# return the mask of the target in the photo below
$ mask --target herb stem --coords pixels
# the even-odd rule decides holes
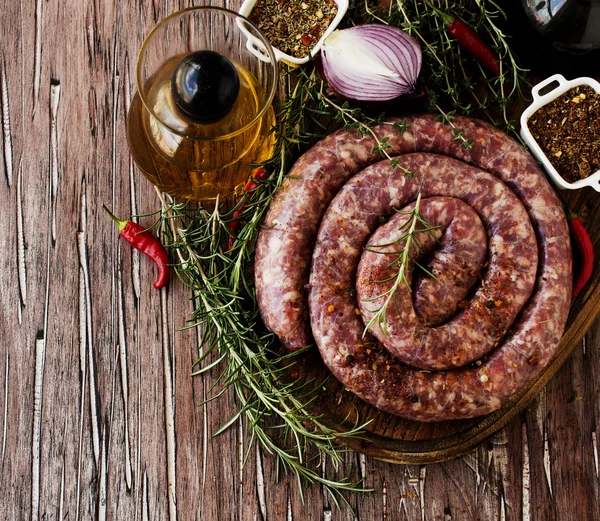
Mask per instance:
[[[179,263],[175,269],[182,283],[192,289],[195,309],[187,327],[198,327],[202,349],[193,374],[220,369],[211,400],[231,390],[239,410],[214,434],[219,434],[241,419],[250,432],[248,452],[254,442],[266,453],[275,455],[277,468],[294,474],[300,487],[306,483],[319,483],[331,496],[336,505],[345,492],[364,491],[360,481],[328,479],[317,465],[329,460],[336,470],[346,450],[337,444],[346,438],[363,436],[365,425],[347,419],[334,429],[311,408],[319,388],[316,382],[290,382],[283,370],[296,362],[299,354],[283,355],[275,351],[275,336],[261,329],[253,278],[248,274],[253,258],[253,249],[269,204],[288,172],[289,163],[334,123],[375,139],[373,154],[378,153],[410,176],[415,174],[400,166],[398,158],[391,158],[391,146],[375,126],[388,124],[407,132],[407,122],[387,123],[385,114],[375,116],[325,95],[325,85],[312,64],[296,69],[287,69],[290,94],[278,104],[273,157],[261,165],[271,176],[257,187],[239,215],[240,228],[230,250],[223,251],[230,236],[228,225],[233,218],[233,212],[217,205],[210,211],[181,204],[158,192],[161,204],[158,227]],[[455,108],[468,113],[474,99],[480,112],[490,121],[496,113],[504,128],[516,134],[507,114],[508,97],[520,93],[523,70],[518,67],[507,40],[495,20],[502,12],[493,0],[463,0],[434,2],[448,12],[457,13],[484,37],[491,40],[503,63],[501,78],[491,78],[471,57],[462,55],[442,26],[444,21],[422,0],[397,0],[390,2],[387,14],[369,7],[369,0],[363,0],[346,17],[350,24],[362,23],[365,16],[391,26],[401,27],[419,40],[423,47],[423,66],[421,75],[431,111],[439,111],[441,120],[451,125],[456,139],[465,147],[473,146],[452,121]],[[402,239],[404,246],[395,261],[399,267],[389,291],[379,297],[387,308],[401,284],[407,284],[412,263],[411,248],[419,247],[415,234],[434,230],[420,216],[420,193]],[[385,309],[379,309],[373,321],[385,329]],[[475,91],[478,82],[485,87]]]
[[[416,230],[417,223],[424,221],[420,215],[420,206],[422,194],[419,192],[413,209],[407,222],[404,226],[408,224],[409,230],[402,238],[405,242],[399,255],[395,262],[399,265],[393,284],[387,291],[377,297],[378,300],[385,295],[384,303],[377,309],[375,313],[367,323],[364,329],[362,338],[364,338],[371,327],[375,324],[379,327],[383,335],[387,338],[387,310],[389,305],[395,297],[399,287],[403,284],[411,291],[407,276],[411,259],[412,261],[411,251],[416,234],[425,231],[430,232],[433,228],[427,225],[426,230]],[[370,248],[377,248],[377,246],[373,246]]]
[[[336,109],[344,120],[345,123],[349,119],[357,125],[361,130],[370,134],[377,144],[373,151],[377,151],[386,158],[393,162],[393,159],[386,150],[391,146],[387,144],[387,141],[383,141],[377,134],[372,127],[354,116],[351,111],[337,104],[324,94],[322,94],[322,99],[332,107]]]
[[[337,480],[328,479],[309,464],[309,450],[311,446],[317,450],[317,461],[328,458],[337,470],[345,450],[336,445],[338,441],[350,437],[360,437],[366,425],[356,423],[348,429],[333,430],[309,411],[308,406],[315,398],[317,387],[283,380],[283,370],[295,362],[292,355],[278,355],[269,348],[273,335],[259,335],[254,324],[257,311],[245,309],[243,296],[249,289],[243,275],[246,242],[255,234],[247,234],[237,252],[237,257],[231,259],[223,253],[223,238],[227,236],[227,222],[223,217],[218,201],[211,214],[199,207],[192,215],[191,222],[184,222],[184,207],[167,200],[167,196],[156,190],[162,207],[160,214],[164,232],[169,234],[178,260],[177,273],[194,291],[196,301],[195,322],[203,328],[202,344],[207,346],[202,359],[215,349],[218,354],[216,364],[222,360],[225,369],[217,380],[224,388],[218,395],[230,386],[239,402],[239,411],[214,434],[218,434],[229,428],[239,417],[245,417],[247,426],[251,431],[251,442],[257,441],[262,449],[275,456],[285,470],[294,473],[300,486],[304,483],[319,482],[329,494],[336,505],[340,499],[346,502],[343,491],[367,491],[360,486],[361,481],[351,481],[348,477]],[[266,205],[252,206],[255,233],[259,228],[260,217]],[[285,170],[285,153],[282,147],[280,170],[282,174]],[[269,423],[276,425],[268,427],[264,422],[270,418]],[[281,442],[274,437],[281,432]],[[272,184],[270,196],[276,188]]]
[[[432,57],[437,60],[440,66],[444,67],[444,64],[439,57],[428,41],[422,35],[416,28],[412,27],[411,32],[414,32],[419,38],[430,52]],[[399,9],[401,13],[402,13],[407,24],[411,25],[410,19],[404,7],[404,0],[396,0]]]

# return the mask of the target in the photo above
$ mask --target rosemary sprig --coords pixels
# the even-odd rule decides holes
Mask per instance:
[[[316,398],[319,386],[314,382],[287,381],[283,374],[296,362],[298,354],[284,355],[275,351],[273,335],[261,329],[252,276],[248,274],[253,258],[253,249],[264,214],[275,192],[287,174],[293,157],[330,130],[332,120],[339,126],[372,136],[376,144],[373,150],[409,176],[415,175],[391,156],[388,141],[373,128],[386,122],[385,113],[374,116],[326,94],[325,85],[311,64],[302,68],[289,70],[287,80],[292,87],[289,95],[278,106],[273,157],[262,165],[271,175],[270,180],[261,184],[253,193],[239,218],[242,224],[229,252],[222,249],[230,234],[227,224],[232,218],[232,212],[216,205],[214,211],[196,210],[160,194],[162,204],[158,226],[178,261],[176,271],[183,282],[193,290],[195,308],[189,327],[200,327],[204,349],[195,366],[195,374],[222,369],[210,399],[218,398],[228,389],[232,389],[238,404],[238,412],[224,423],[218,434],[238,421],[244,421],[250,435],[248,454],[254,443],[276,457],[279,468],[296,476],[301,492],[303,483],[318,482],[328,491],[336,505],[345,492],[364,491],[360,483],[346,478],[327,480],[316,467],[326,458],[337,468],[345,452],[336,442],[352,436],[361,436],[365,425],[353,425],[344,433],[332,428],[311,412],[310,403]],[[464,56],[456,44],[448,35],[436,14],[420,0],[394,0],[386,13],[372,7],[365,0],[354,4],[344,21],[350,26],[369,18],[405,29],[421,42],[424,52],[421,80],[430,109],[439,113],[442,120],[451,125],[454,111],[478,115],[514,133],[514,127],[507,114],[509,99],[521,91],[523,74],[498,23],[504,14],[492,0],[454,0],[435,0],[446,9],[457,13],[495,48],[505,65],[500,78],[492,77],[469,56]],[[420,195],[410,218],[404,248],[396,261],[398,270],[383,306],[371,320],[386,331],[385,310],[398,288],[407,281],[412,246],[417,233],[434,230],[419,215]],[[468,147],[468,140],[458,132],[455,137]],[[406,131],[406,121],[393,124]]]
[[[421,196],[419,192],[413,209],[405,214],[409,216],[404,224],[400,227],[400,231],[407,230],[401,237],[392,243],[370,246],[368,250],[383,254],[394,254],[398,256],[389,265],[398,267],[396,274],[391,278],[375,282],[382,283],[387,283],[393,280],[393,284],[384,292],[377,296],[365,299],[365,302],[373,302],[384,298],[383,304],[379,307],[370,311],[374,314],[366,324],[363,333],[363,339],[373,325],[377,325],[385,338],[388,336],[387,321],[387,311],[390,304],[396,297],[398,289],[403,285],[412,292],[408,276],[414,265],[418,266],[430,276],[435,279],[434,275],[416,262],[414,253],[419,251],[420,247],[415,237],[421,233],[428,233],[437,239],[433,233],[439,227],[430,225],[422,216],[420,212]],[[401,245],[401,249],[397,252],[381,252],[380,248],[386,248],[395,244]]]
[[[325,457],[338,469],[345,451],[336,444],[344,438],[362,436],[365,425],[356,424],[346,431],[340,432],[329,427],[317,416],[310,412],[309,405],[317,397],[318,389],[314,382],[286,381],[283,374],[294,364],[298,354],[279,354],[272,349],[273,335],[260,332],[256,326],[258,312],[255,305],[250,307],[245,301],[249,281],[244,280],[239,259],[229,257],[222,247],[228,231],[227,222],[218,207],[211,214],[201,209],[194,213],[159,192],[162,205],[162,218],[168,227],[162,230],[178,255],[176,270],[182,281],[194,290],[196,309],[191,320],[193,326],[200,326],[203,331],[202,343],[206,348],[196,364],[203,364],[194,374],[199,375],[218,365],[223,366],[223,372],[217,380],[221,388],[213,398],[220,396],[227,388],[232,388],[239,405],[238,412],[226,421],[214,435],[218,435],[242,418],[251,433],[246,459],[255,441],[265,451],[276,456],[284,471],[295,473],[301,495],[304,482],[318,482],[328,491],[335,503],[344,498],[342,491],[365,492],[359,482],[353,482],[348,477],[337,480],[326,479],[316,468]],[[211,354],[216,358],[210,363],[204,363]],[[308,462],[315,449],[314,462]]]
[[[220,396],[228,389],[232,389],[238,403],[238,413],[226,420],[216,436],[243,418],[250,435],[247,457],[255,442],[266,452],[276,456],[278,468],[296,476],[301,495],[303,484],[317,482],[328,492],[336,505],[345,500],[344,492],[366,492],[359,481],[352,481],[349,476],[338,479],[327,479],[317,467],[326,459],[337,470],[347,450],[337,444],[346,438],[363,436],[365,425],[356,423],[346,430],[333,429],[310,410],[310,405],[318,396],[323,383],[290,381],[284,377],[302,353],[282,354],[273,349],[274,341],[273,335],[258,328],[259,315],[252,278],[246,275],[246,268],[252,260],[251,250],[259,232],[261,220],[271,198],[287,171],[287,162],[296,149],[316,136],[308,131],[306,121],[312,108],[308,100],[315,100],[319,84],[313,73],[301,73],[291,94],[280,107],[276,136],[275,156],[263,166],[272,172],[271,179],[255,190],[241,217],[244,223],[230,251],[223,251],[230,231],[228,225],[232,212],[216,203],[213,211],[209,212],[201,208],[195,210],[160,193],[161,207],[160,219],[163,235],[177,257],[176,271],[183,283],[194,291],[195,308],[188,327],[199,327],[203,332],[201,340],[205,348],[196,365],[195,376],[221,366],[223,373],[216,379],[220,389],[214,389],[211,400]]]

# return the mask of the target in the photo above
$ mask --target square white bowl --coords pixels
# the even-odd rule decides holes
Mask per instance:
[[[306,63],[319,52],[325,38],[336,29],[348,8],[349,0],[334,0],[338,8],[337,14],[331,22],[327,29],[308,55],[303,58],[299,58],[289,55],[274,47],[273,48],[277,61],[283,61],[289,65],[296,66]],[[243,26],[239,26],[248,38],[247,45],[248,50],[260,59],[264,61],[268,61],[268,57],[262,42],[244,30]],[[253,8],[258,0],[245,0],[238,13],[245,17],[249,18]]]
[[[554,167],[533,137],[528,127],[528,121],[535,112],[572,88],[582,85],[588,85],[600,95],[600,83],[592,78],[586,77],[582,77],[568,81],[561,74],[556,74],[539,83],[532,88],[533,102],[523,113],[520,120],[521,126],[520,135],[533,154],[543,165],[547,173],[558,186],[563,189],[578,189],[589,186],[600,192],[600,169],[586,178],[572,183],[565,180]],[[554,82],[558,82],[558,86],[544,95],[540,95],[540,90]]]

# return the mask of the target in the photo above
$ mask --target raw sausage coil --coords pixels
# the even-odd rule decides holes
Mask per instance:
[[[386,175],[386,182],[380,193],[375,188],[377,180],[370,182],[369,213],[388,215],[396,202],[385,196],[388,181],[403,187],[402,196],[411,201],[417,189],[426,197],[431,193],[454,197],[460,197],[482,216],[490,233],[488,266],[479,289],[463,306],[463,311],[453,319],[436,327],[426,327],[414,311],[410,288],[402,283],[396,290],[393,304],[387,308],[387,336],[376,326],[370,330],[399,360],[418,368],[428,370],[442,370],[458,368],[479,359],[493,349],[506,333],[533,290],[538,261],[535,237],[527,214],[515,196],[498,180],[489,174],[476,171],[448,158],[420,154],[404,156],[403,163],[418,171],[414,178],[398,180],[395,175]],[[346,228],[354,226],[349,204],[340,194],[331,206],[319,236],[311,276],[311,308],[316,310],[328,287],[353,286],[358,258],[344,254],[344,270],[337,262],[330,274],[328,268],[347,246],[335,236],[347,236]],[[404,232],[399,232],[403,215],[399,214],[392,221],[378,229],[361,258],[356,284],[358,305],[367,324],[385,300],[379,296],[389,289],[398,267],[391,265],[386,251],[398,250],[398,245],[382,248],[373,248],[396,241]],[[465,235],[475,230],[459,229],[461,221],[460,199],[429,198],[422,201],[420,213],[430,225],[445,229],[443,246],[472,259],[469,250],[486,244],[485,234],[471,237]],[[444,321],[435,315],[441,298],[423,283],[436,280],[423,278],[414,296],[436,324]],[[369,176],[380,176],[381,172],[390,166],[386,163],[364,171],[343,188],[345,197],[358,184],[367,181]],[[446,263],[442,274],[453,275],[463,261],[460,257]],[[484,262],[476,258],[474,263],[465,267],[478,276]],[[342,205],[344,209],[343,222],[336,222],[333,212]],[[359,250],[372,230],[364,236],[355,236]],[[329,244],[326,235],[333,232],[335,244]],[[364,203],[357,218],[363,220]],[[452,299],[449,304],[457,306],[460,300]],[[475,183],[465,183],[467,178],[476,179]],[[420,246],[428,250],[431,244]]]
[[[465,418],[491,413],[534,379],[554,354],[566,324],[571,292],[571,255],[567,224],[560,203],[532,157],[523,148],[500,131],[480,121],[467,118],[454,118],[452,127],[429,116],[407,117],[408,131],[388,123],[374,129],[379,136],[387,138],[400,169],[372,154],[375,140],[342,130],[321,141],[299,159],[271,204],[257,244],[255,268],[257,295],[263,319],[290,350],[316,342],[326,365],[345,387],[379,409],[416,421],[436,421]],[[388,337],[375,327],[363,338],[365,324],[381,302],[376,299],[387,287],[377,282],[394,276],[386,254],[373,250],[397,240],[403,214],[398,214],[378,229],[382,220],[414,202],[421,192],[423,213],[440,228],[443,246],[422,243],[427,248],[438,248],[427,264],[441,275],[436,281],[422,276],[414,283],[415,298],[405,286],[398,289],[396,304],[388,307]],[[477,244],[482,244],[481,226],[487,233],[487,256],[482,264]],[[465,204],[480,216],[480,224],[464,225],[474,221]],[[456,130],[472,143],[472,148],[461,146]],[[467,269],[465,258],[482,269]]]

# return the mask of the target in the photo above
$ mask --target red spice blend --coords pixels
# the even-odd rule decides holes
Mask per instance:
[[[574,182],[587,177],[600,169],[600,94],[586,84],[571,89],[534,113],[528,121],[529,130],[551,163],[564,179],[570,182]]]
[[[264,34],[272,46],[289,55],[299,58],[305,58],[325,32],[339,10],[333,0],[258,0],[251,13],[249,18]]]

